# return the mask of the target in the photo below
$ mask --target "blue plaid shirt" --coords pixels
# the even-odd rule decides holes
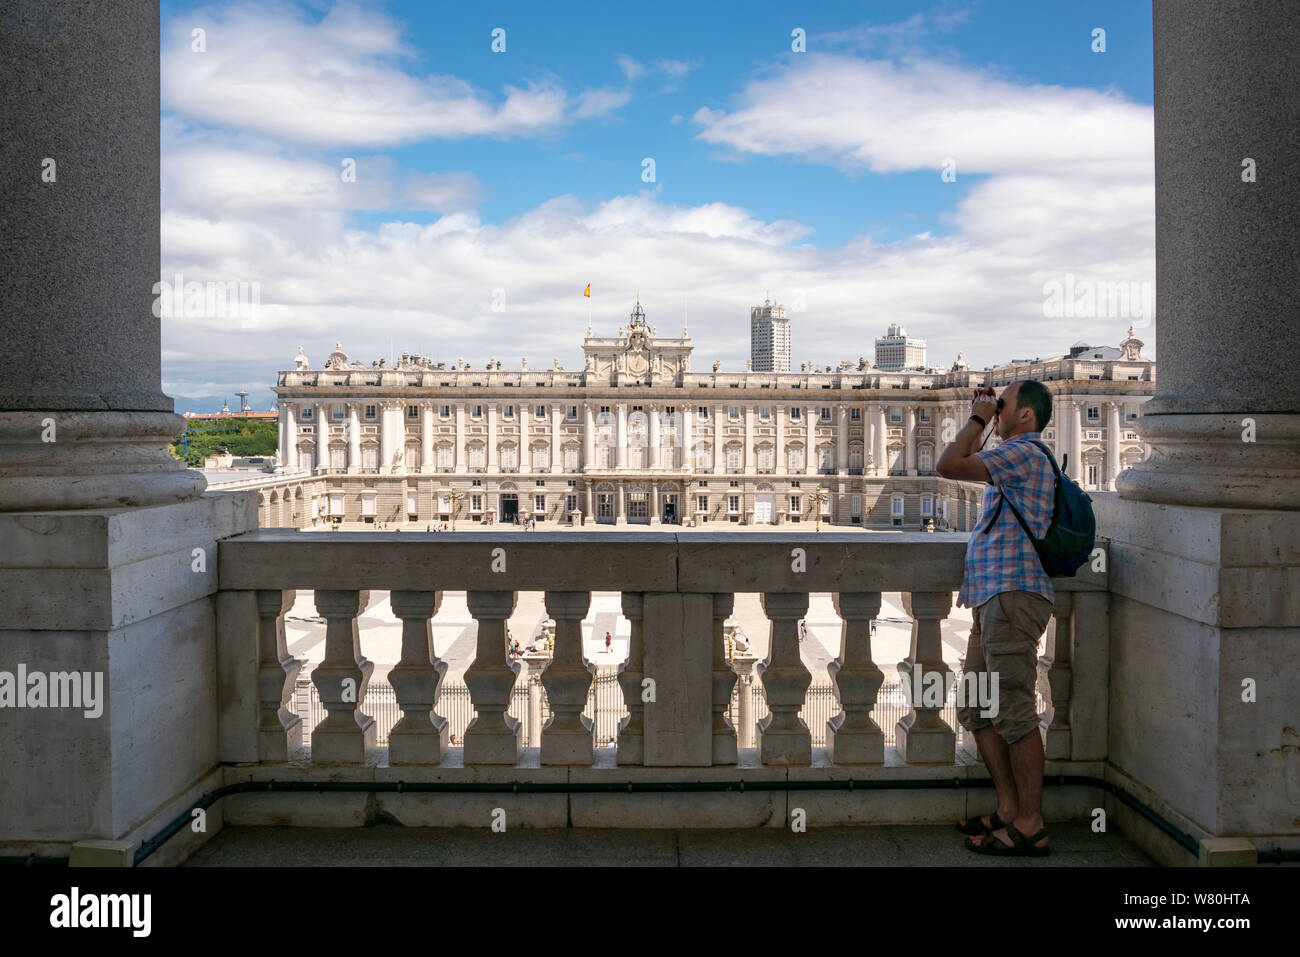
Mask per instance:
[[[979,520],[970,536],[958,605],[975,608],[1003,591],[1031,591],[1054,603],[1054,590],[1029,539],[1010,508],[1004,503],[991,530],[984,532],[1004,490],[1037,538],[1042,538],[1049,527],[1054,506],[1054,471],[1047,457],[1031,440],[1040,440],[1039,432],[1018,435],[994,448],[976,453],[989,471],[992,483],[985,487]]]

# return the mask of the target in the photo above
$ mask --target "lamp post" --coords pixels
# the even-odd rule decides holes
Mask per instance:
[[[824,488],[820,488],[810,495],[814,505],[816,520],[816,532],[820,533],[820,521],[822,510],[822,506],[829,498],[829,494]]]
[[[460,502],[464,499],[464,494],[453,487],[451,487],[448,494],[452,502],[452,531],[456,532],[456,518]]]

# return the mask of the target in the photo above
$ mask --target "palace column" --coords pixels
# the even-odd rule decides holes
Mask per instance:
[[[466,437],[465,424],[465,410],[464,401],[457,403],[454,409],[455,421],[455,447],[453,451],[454,473],[463,474],[467,471],[467,452],[465,446]]]
[[[839,404],[837,408],[836,467],[838,473],[843,474],[847,472],[848,464],[848,410],[846,404]]]
[[[916,420],[917,408],[908,404],[904,409],[904,442],[905,470],[910,477],[917,474]]]
[[[1086,474],[1082,459],[1082,446],[1086,405],[1081,401],[1076,401],[1072,403],[1071,426],[1070,466],[1069,473],[1076,481],[1081,483]]]
[[[714,425],[715,437],[713,449],[713,474],[724,474],[724,455],[726,411],[725,407],[716,407],[714,411]]]
[[[590,470],[595,467],[595,427],[593,405],[588,401],[584,406],[584,455],[582,465],[584,471]],[[589,508],[590,512],[590,488],[588,488]]]
[[[651,404],[647,406],[649,418],[649,432],[648,465],[649,469],[658,469],[660,465],[660,443],[659,408],[657,404]]]
[[[784,406],[777,405],[774,409],[773,418],[775,425],[775,437],[773,470],[774,474],[786,474],[787,468],[784,459]]]
[[[349,404],[349,427],[347,468],[349,473],[355,474],[360,471],[361,463],[360,443],[361,431],[359,409],[359,403],[354,401]]]
[[[561,425],[563,409],[560,404],[552,404],[551,409],[551,460],[550,469],[553,474],[563,471],[562,449],[561,445],[562,439]]]
[[[818,411],[816,407],[811,407],[805,410],[806,443],[805,466],[805,475],[816,475],[820,465],[816,446],[816,427]]]
[[[744,408],[745,445],[743,460],[744,474],[755,474],[754,432],[754,407],[747,402]]]
[[[498,439],[497,428],[497,406],[495,402],[487,404],[487,472],[492,473],[499,472],[499,464],[497,443]]]
[[[621,525],[626,524],[625,490],[625,483],[621,478],[616,481],[617,487],[617,501],[616,524]]]
[[[1109,490],[1115,490],[1115,479],[1120,470],[1120,452],[1121,426],[1120,405],[1119,401],[1112,401],[1108,408],[1105,476],[1103,476],[1103,487]]]
[[[627,468],[627,403],[618,403],[617,408],[616,467],[621,470]],[[622,487],[620,483],[620,503],[622,500]]]
[[[424,401],[420,403],[421,409],[421,473],[430,473],[434,471],[433,437],[433,414],[431,401]]]
[[[696,465],[694,454],[695,439],[694,434],[695,423],[694,408],[688,404],[683,406],[683,429],[679,440],[684,443],[684,448],[682,465],[687,472],[694,472]]]
[[[884,406],[879,404],[871,409],[874,420],[875,461],[876,473],[879,477],[888,474],[888,437],[887,414]]]
[[[282,469],[297,469],[297,448],[296,423],[294,411],[292,404],[281,398],[280,403],[279,430],[279,441],[280,449],[279,453],[280,465]]]

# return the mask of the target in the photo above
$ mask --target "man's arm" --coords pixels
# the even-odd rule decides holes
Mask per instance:
[[[942,478],[991,483],[991,476],[986,466],[976,454],[985,427],[973,419],[969,419],[951,443],[945,448],[936,464],[936,470]],[[977,392],[971,414],[980,416],[987,423],[997,411],[992,388]]]

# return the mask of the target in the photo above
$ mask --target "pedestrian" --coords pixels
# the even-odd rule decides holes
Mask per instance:
[[[805,620],[801,620],[799,627],[799,640],[802,641],[807,638],[807,628]]]
[[[969,849],[977,853],[1007,856],[1048,856],[1050,849],[1042,815],[1044,755],[1035,698],[1038,644],[1053,613],[1054,589],[1027,531],[1039,539],[1046,535],[1054,509],[1055,463],[1039,435],[1051,418],[1051,392],[1039,381],[1026,380],[1010,384],[997,399],[992,388],[975,389],[970,419],[940,456],[935,469],[945,479],[985,482],[980,521],[970,535],[958,605],[971,608],[973,622],[963,666],[958,719],[973,735],[996,788],[996,813],[957,822]],[[979,450],[980,439],[990,419],[1002,442],[993,449]],[[996,699],[972,703],[970,689],[996,687]]]
[[[605,648],[606,652],[611,651],[612,643],[612,639],[611,634],[608,630],[605,635]]]

